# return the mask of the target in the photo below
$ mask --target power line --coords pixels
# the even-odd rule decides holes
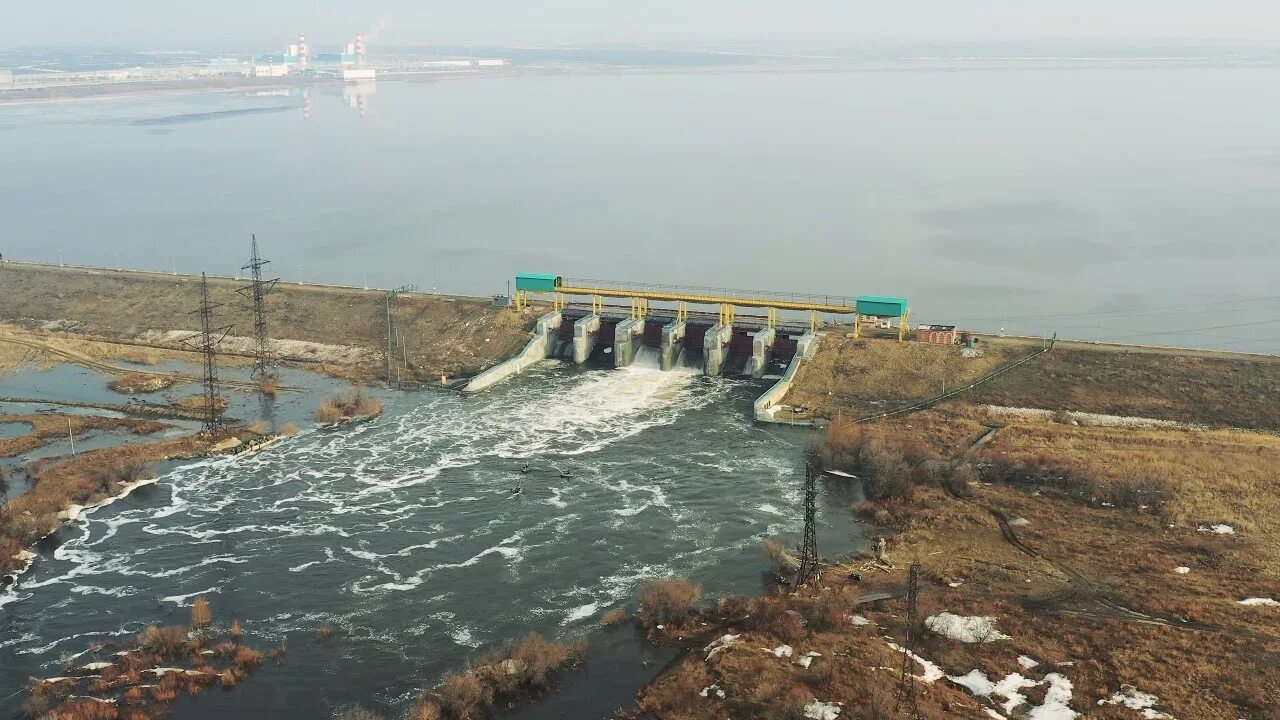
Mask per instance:
[[[1159,313],[1173,311],[1202,309],[1208,307],[1280,300],[1280,296],[1261,296],[1259,297],[1191,304],[1127,310],[1096,311],[1077,313],[1047,314],[977,318],[967,318],[968,322],[1031,320],[1107,316],[1128,316]],[[1212,312],[1207,309],[1203,312]]]
[[[1142,333],[1138,334],[1127,334],[1120,336],[1108,336],[1105,340],[1128,339],[1140,337],[1146,337],[1171,335],[1197,333],[1212,330],[1237,328],[1280,323],[1280,318],[1265,320],[1204,327]]]

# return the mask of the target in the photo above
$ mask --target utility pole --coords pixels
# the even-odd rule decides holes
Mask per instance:
[[[394,288],[386,293],[386,321],[387,339],[386,362],[386,380],[389,386],[392,384],[393,333],[394,325],[393,304],[399,294],[415,291],[416,287],[410,284]],[[397,389],[400,383],[396,382]]]
[[[812,463],[806,462],[805,470],[804,523],[804,532],[796,578],[794,587],[798,588],[803,585],[817,580],[819,575],[816,542],[816,479],[817,471]]]
[[[910,565],[907,599],[907,625],[900,677],[896,693],[895,714],[905,710],[906,716],[912,720],[920,720],[921,716],[917,703],[913,676],[910,670],[916,645],[917,608],[920,568],[919,562],[914,562]]]
[[[231,330],[230,326],[222,327],[213,327],[213,311],[222,305],[210,303],[207,279],[206,274],[202,272],[201,285],[201,300],[199,308],[191,313],[200,315],[201,332],[184,339],[183,343],[199,351],[203,355],[204,372],[203,383],[205,416],[201,434],[208,436],[216,435],[226,428],[223,417],[222,400],[217,391],[218,380],[216,358],[219,344]]]
[[[255,341],[255,362],[251,376],[258,380],[261,389],[265,390],[267,385],[275,381],[277,377],[274,360],[271,356],[267,328],[265,301],[266,295],[273,291],[279,279],[275,278],[268,280],[263,280],[263,268],[271,262],[260,257],[255,233],[251,237],[251,260],[240,269],[251,271],[251,285],[237,289],[238,293],[251,300],[254,319]]]

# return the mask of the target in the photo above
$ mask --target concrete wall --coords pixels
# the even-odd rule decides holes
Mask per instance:
[[[484,371],[471,380],[464,389],[467,394],[481,391],[549,357],[551,351],[553,335],[562,323],[562,315],[558,312],[552,312],[541,317],[535,327],[532,337],[523,350],[515,356]]]
[[[678,357],[684,341],[686,326],[685,322],[674,322],[662,327],[660,350],[660,368],[665,371],[672,369]]]
[[[797,344],[797,350],[781,379],[760,397],[754,404],[754,414],[756,422],[787,422],[773,419],[773,412],[783,399],[791,387],[795,376],[803,361],[811,358],[816,352],[822,336],[810,331],[800,338]],[[792,424],[808,425],[812,423],[806,422],[787,423]]]
[[[637,318],[621,322],[616,326],[613,353],[614,364],[615,368],[627,367],[632,364],[638,347],[639,339],[645,331],[645,318]]]
[[[576,321],[574,325],[574,332],[573,347],[575,363],[582,364],[586,362],[594,349],[598,332],[601,325],[601,317],[597,315],[589,315]]]
[[[710,376],[720,376],[729,354],[729,343],[732,337],[733,328],[732,324],[717,324],[708,329],[704,337],[704,374]]]
[[[757,332],[752,338],[752,355],[747,368],[752,378],[759,378],[763,376],[771,358],[777,331],[773,328],[764,328]]]

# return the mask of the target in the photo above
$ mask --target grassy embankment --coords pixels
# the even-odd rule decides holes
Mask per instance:
[[[196,318],[188,312],[198,303],[199,278],[10,264],[0,268],[0,320],[38,331],[44,336],[68,341],[101,340],[142,344],[144,353],[155,348],[164,354],[147,359],[161,359],[182,348],[180,338],[196,330]],[[384,292],[279,284],[268,298],[268,323],[278,356],[311,369],[359,381],[373,381],[385,375],[386,305]],[[470,375],[513,354],[525,343],[535,312],[521,313],[494,307],[486,300],[410,294],[397,298],[394,318],[405,343],[395,345],[404,379],[438,383],[440,376]],[[235,290],[246,283],[222,279],[210,279],[211,300],[226,304],[219,310],[218,323],[235,326],[223,349],[231,356],[251,351],[250,335],[253,324],[247,303]],[[129,345],[94,346],[105,358],[134,359]],[[10,348],[8,355],[24,352]]]
[[[938,670],[912,661],[921,712],[925,718],[1013,717],[1039,706],[1050,717],[1056,700],[1091,718],[1133,718],[1142,711],[1108,703],[1127,685],[1154,696],[1153,711],[1208,720],[1274,717],[1280,695],[1280,607],[1239,602],[1251,598],[1280,599],[1280,500],[1274,492],[1280,437],[1242,431],[1087,427],[1064,415],[1059,422],[989,416],[979,408],[958,405],[865,427],[839,421],[829,428],[822,461],[863,477],[870,498],[856,510],[894,536],[890,546],[891,572],[861,560],[827,564],[820,580],[793,595],[758,599],[736,619],[720,607],[696,617],[713,622],[714,634],[737,634],[730,647],[714,653],[693,652],[639,693],[636,710],[660,719],[801,717],[814,701],[843,703],[842,718],[894,718],[892,696],[902,658],[882,636],[905,637],[902,599],[855,605],[860,594],[884,592],[901,597],[909,563],[921,563],[920,618],[949,614],[994,618],[994,630],[981,629],[965,642],[920,624],[917,654]],[[821,653],[804,669],[795,660],[811,651]],[[790,658],[764,651],[790,644]],[[976,694],[956,680],[965,678],[987,695]],[[985,445],[974,442],[998,427]],[[1230,526],[1229,535],[1212,531],[1214,526]],[[694,622],[678,630],[697,632]]]
[[[1280,358],[1204,351],[1180,351],[1060,342],[1054,350],[962,396],[965,401],[982,404],[1145,417],[1216,426],[1280,430],[1280,411],[1274,400],[1275,389],[1280,387]],[[808,407],[807,416],[860,418],[934,396],[976,380],[999,367],[1038,350],[1042,343],[989,337],[979,344],[984,356],[966,360],[958,348],[878,339],[855,340],[831,333],[824,339],[813,359],[802,366],[785,404]]]

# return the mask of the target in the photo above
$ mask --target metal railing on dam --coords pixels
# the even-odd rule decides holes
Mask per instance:
[[[557,291],[565,295],[592,295],[606,297],[639,298],[655,301],[680,302],[709,305],[725,304],[738,306],[821,312],[837,314],[851,314],[856,312],[856,298],[847,296],[743,290],[711,287],[636,283],[579,278],[564,278]]]

